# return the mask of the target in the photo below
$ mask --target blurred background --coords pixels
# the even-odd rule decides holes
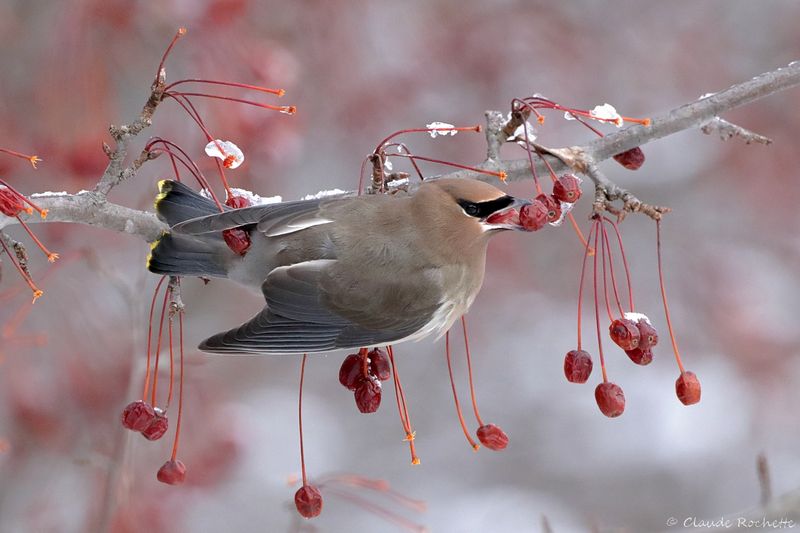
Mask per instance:
[[[684,363],[703,381],[703,402],[686,409],[673,394],[678,372],[668,346],[657,282],[655,228],[651,220],[635,215],[622,224],[638,304],[663,335],[653,364],[640,368],[607,344],[610,377],[626,390],[627,411],[617,420],[603,417],[593,400],[598,371],[585,386],[565,382],[562,356],[575,347],[575,308],[582,249],[568,225],[532,234],[506,234],[491,242],[485,285],[469,316],[477,393],[484,419],[500,425],[511,438],[507,451],[473,453],[464,441],[455,416],[441,340],[400,345],[396,351],[422,464],[412,468],[390,386],[376,415],[361,415],[336,378],[344,353],[309,358],[303,409],[309,477],[329,481],[323,514],[309,523],[298,517],[291,502],[299,467],[296,402],[300,359],[293,357],[217,357],[189,350],[186,371],[186,408],[179,456],[188,467],[187,483],[177,488],[156,482],[156,470],[169,457],[172,432],[154,444],[120,427],[120,411],[139,394],[144,374],[147,311],[157,278],[143,269],[148,246],[139,239],[83,226],[39,224],[35,232],[64,259],[52,266],[29,245],[32,272],[46,292],[31,310],[29,293],[6,260],[0,292],[0,531],[42,532],[397,531],[424,525],[432,531],[540,531],[544,515],[555,532],[668,530],[667,518],[711,520],[756,506],[760,495],[754,460],[761,451],[769,458],[776,495],[800,487],[800,333],[794,313],[800,300],[797,177],[800,91],[794,89],[732,112],[725,118],[775,139],[767,148],[685,132],[646,146],[646,165],[634,173],[610,161],[602,166],[610,177],[646,201],[674,208],[663,226],[666,280]],[[432,1],[390,2],[205,0],[32,2],[4,0],[0,3],[0,146],[38,154],[44,161],[37,172],[15,158],[0,158],[0,175],[24,192],[92,189],[103,170],[107,126],[132,121],[144,102],[163,50],[179,25],[190,29],[166,63],[169,80],[196,76],[286,88],[288,94],[277,103],[298,105],[296,117],[210,100],[197,103],[214,136],[238,143],[248,159],[227,177],[237,186],[290,200],[328,188],[355,189],[361,161],[387,133],[436,121],[480,125],[485,109],[508,110],[511,98],[538,93],[585,110],[607,101],[628,116],[650,116],[800,58],[800,5],[795,1],[749,2]],[[184,281],[188,346],[253,316],[264,300],[230,283]],[[212,177],[214,164],[203,155],[204,137],[172,101],[163,103],[151,127],[131,148],[136,154],[150,134],[180,143]],[[405,139],[416,153],[468,164],[480,163],[486,151],[482,134],[434,139],[422,135]],[[150,210],[157,180],[170,175],[165,158],[147,164],[135,179],[112,191],[111,201]],[[593,134],[553,114],[539,131],[539,143],[554,147],[586,142]],[[397,498],[356,488],[332,476],[343,473],[388,481],[396,491],[427,503],[425,513],[406,509]],[[466,369],[456,341],[456,377],[463,404],[468,404]],[[586,231],[589,202],[584,198],[574,211]],[[376,503],[408,520],[402,525],[375,511]],[[513,194],[531,195],[532,182],[510,185]],[[506,146],[505,158],[524,157],[518,147]],[[429,164],[428,175],[446,171]],[[597,354],[587,328],[588,350]],[[14,237],[30,242],[16,226]]]

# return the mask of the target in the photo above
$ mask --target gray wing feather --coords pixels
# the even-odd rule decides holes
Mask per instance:
[[[321,299],[320,279],[336,260],[315,260],[273,270],[269,275],[262,288],[268,305],[251,320],[239,327],[210,337],[199,346],[201,350],[217,353],[299,353],[327,351],[342,348],[352,348],[393,342],[412,335],[426,324],[434,310],[406,318],[396,317],[380,321],[380,328],[366,328],[326,308]]]
[[[180,223],[172,227],[173,231],[190,234],[202,234],[222,231],[236,227],[257,224],[257,228],[268,236],[281,235],[302,229],[323,221],[328,221],[318,216],[321,199],[261,205],[232,210],[228,212],[194,218]]]

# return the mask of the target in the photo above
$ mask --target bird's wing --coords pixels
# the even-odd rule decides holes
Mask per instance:
[[[221,213],[194,218],[180,223],[172,227],[173,231],[190,234],[202,234],[221,231],[237,227],[256,224],[258,230],[263,232],[269,237],[283,235],[304,229],[308,227],[331,222],[332,221],[319,215],[320,199],[261,205],[237,209]]]
[[[405,313],[392,313],[378,316],[367,309],[332,307],[328,304],[325,283],[330,280],[325,271],[334,266],[336,260],[315,260],[277,268],[270,273],[262,288],[268,305],[251,320],[239,327],[210,337],[199,346],[201,350],[218,353],[252,353],[256,354],[317,352],[390,343],[413,335],[429,322],[440,305],[423,303]],[[390,287],[386,291],[393,294],[403,287]],[[374,298],[380,298],[380,291],[375,291]]]

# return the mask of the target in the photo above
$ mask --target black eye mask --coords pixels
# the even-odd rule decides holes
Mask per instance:
[[[494,213],[507,207],[513,202],[513,198],[510,196],[503,196],[496,199],[488,201],[476,203],[461,199],[458,203],[467,215],[477,218],[482,219],[486,218]]]

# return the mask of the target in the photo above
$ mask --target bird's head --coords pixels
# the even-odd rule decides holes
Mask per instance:
[[[484,233],[505,230],[524,230],[519,219],[519,210],[522,206],[530,204],[529,200],[518,199],[485,182],[469,179],[447,178],[424,182],[419,192],[428,187],[430,195],[435,198],[442,213],[460,226]]]

